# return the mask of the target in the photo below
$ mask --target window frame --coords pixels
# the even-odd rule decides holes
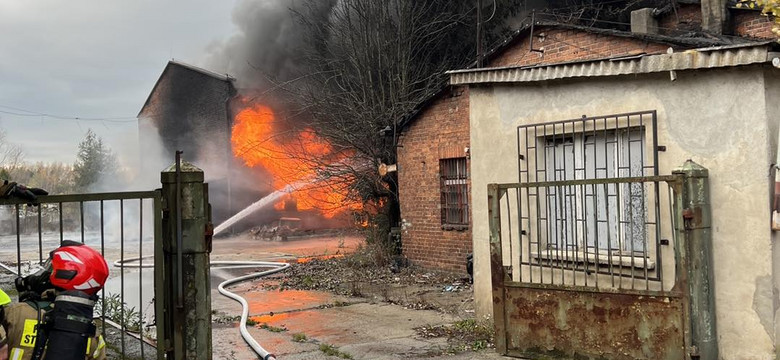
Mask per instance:
[[[469,228],[471,220],[470,215],[469,191],[470,185],[469,176],[468,157],[452,157],[439,159],[440,199],[440,221],[443,230],[465,230]]]

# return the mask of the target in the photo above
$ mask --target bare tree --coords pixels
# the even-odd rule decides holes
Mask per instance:
[[[15,171],[22,165],[24,158],[24,154],[22,149],[20,146],[9,141],[5,130],[0,130],[0,167],[2,170],[2,176],[6,179],[13,177]]]
[[[395,0],[383,1],[341,0],[332,7],[326,21],[322,21],[321,10],[317,0],[308,0],[312,11],[297,11],[298,16],[309,37],[306,46],[306,70],[296,81],[279,82],[278,87],[286,91],[286,95],[276,97],[288,99],[286,121],[293,133],[310,132],[327,141],[333,148],[331,156],[311,156],[301,146],[301,151],[289,151],[309,166],[317,168],[319,176],[338,180],[325,182],[330,186],[348,188],[352,196],[363,200],[384,198],[391,209],[391,218],[397,214],[397,185],[393,176],[380,177],[377,173],[379,163],[396,163],[396,148],[397,122],[446,85],[445,71],[469,66],[475,59],[476,2],[458,2],[446,0]],[[516,0],[497,0],[489,10],[497,20],[491,22],[487,29],[488,35],[497,38],[502,31],[508,30],[500,20],[517,13]],[[379,134],[382,129],[390,129],[388,138]]]

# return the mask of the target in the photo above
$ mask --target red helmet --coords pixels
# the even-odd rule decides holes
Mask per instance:
[[[82,244],[70,242],[68,245],[63,245],[50,253],[52,270],[50,277],[50,281],[52,285],[60,289],[67,290],[77,290],[82,291],[90,295],[95,295],[104,285],[109,273],[107,264],[101,254],[88,246]]]

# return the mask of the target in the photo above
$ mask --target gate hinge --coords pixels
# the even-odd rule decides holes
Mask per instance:
[[[212,252],[212,246],[213,240],[212,242],[214,231],[214,227],[213,225],[210,221],[206,223],[205,227],[204,236],[206,244],[207,252],[210,253]]]

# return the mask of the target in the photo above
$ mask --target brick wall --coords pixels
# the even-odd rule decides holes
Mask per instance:
[[[465,274],[465,256],[472,251],[471,230],[443,230],[441,219],[441,201],[439,173],[439,160],[443,158],[465,156],[464,149],[469,146],[469,103],[467,89],[456,88],[443,94],[424,110],[406,130],[398,148],[398,174],[401,214],[403,221],[402,241],[404,255],[413,263],[424,267],[456,272]]]
[[[535,29],[534,49],[543,49],[544,53],[529,52],[530,38],[522,39],[491,61],[490,66],[522,66],[558,63],[570,61],[594,59],[646,53],[664,53],[669,46],[635,39],[589,33],[583,31],[545,27]]]
[[[700,5],[694,4],[680,4],[680,5],[676,12],[671,11],[662,16],[658,19],[659,23],[659,34],[666,35],[672,36],[687,33],[693,31],[701,31],[702,15]]]
[[[759,11],[741,10],[737,10],[733,12],[734,28],[734,34],[738,36],[762,39],[772,39],[777,37],[772,32],[772,23],[768,17],[761,15]]]

